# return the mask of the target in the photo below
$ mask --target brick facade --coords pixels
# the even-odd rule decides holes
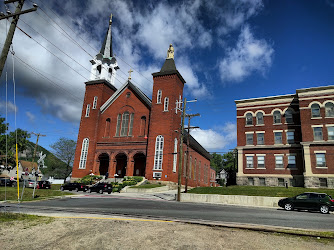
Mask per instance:
[[[86,89],[72,174],[72,180],[76,180],[92,173],[96,175],[104,175],[108,172],[109,178],[129,176],[144,176],[149,180],[157,180],[177,183],[178,179],[179,151],[180,144],[179,137],[181,114],[179,110],[176,112],[177,101],[181,102],[182,100],[185,81],[177,70],[173,58],[167,58],[160,72],[153,73],[153,91],[151,100],[129,80],[120,88],[116,89],[108,80],[103,79],[86,82]],[[192,160],[188,183],[189,186],[211,186],[211,180],[215,179],[210,168],[210,155],[202,146],[191,137],[190,152]],[[160,156],[157,150],[157,137],[163,138],[163,146]],[[154,158],[161,156],[161,166]],[[158,91],[161,95],[161,103],[157,100]],[[182,149],[186,152],[186,144],[184,140]],[[169,98],[167,106],[164,98]],[[89,104],[90,110],[87,116],[87,108]],[[186,181],[183,177],[182,184]],[[175,155],[175,144],[177,148]]]
[[[242,185],[294,186],[317,187],[327,187],[334,188],[334,86],[321,87],[297,90],[296,94],[270,97],[239,100],[235,101],[237,108],[237,131],[238,165],[237,184]]]

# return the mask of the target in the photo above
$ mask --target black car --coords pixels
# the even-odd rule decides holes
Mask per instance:
[[[66,183],[60,187],[61,192],[62,191],[67,190],[71,191],[73,190],[77,192],[79,191],[83,191],[86,192],[87,190],[87,186],[83,184],[79,183]]]
[[[93,192],[97,192],[101,194],[104,194],[102,193],[107,192],[109,195],[112,191],[112,185],[107,183],[98,183],[88,188],[88,192],[90,193]]]
[[[300,210],[317,210],[324,214],[329,213],[329,211],[334,211],[334,199],[330,196],[324,193],[319,193],[309,192],[307,193],[303,193],[291,198],[287,198],[279,200],[278,205],[288,211],[291,211],[295,209]]]
[[[39,189],[51,189],[51,183],[48,181],[38,181],[36,187]]]
[[[0,186],[15,187],[16,187],[17,183],[16,180],[11,180],[8,178],[0,178]]]

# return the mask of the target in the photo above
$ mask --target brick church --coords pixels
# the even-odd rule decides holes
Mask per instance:
[[[76,180],[92,173],[96,175],[104,175],[108,172],[110,178],[121,178],[125,176],[142,176],[149,180],[157,180],[176,183],[178,179],[178,169],[180,142],[180,137],[179,133],[181,120],[181,115],[180,111],[185,81],[175,66],[174,57],[174,50],[171,44],[167,53],[167,58],[159,72],[153,73],[153,86],[152,99],[131,82],[131,77],[118,89],[114,86],[119,68],[116,59],[113,55],[112,44],[112,20],[110,20],[108,30],[100,52],[91,62],[92,66],[90,80],[85,83],[86,87],[72,175],[72,180]],[[188,186],[210,186],[215,177],[214,171],[210,167],[210,154],[190,135],[190,140],[188,172]],[[186,173],[185,163],[186,155],[184,153],[182,162],[183,176],[182,180],[184,184]],[[183,152],[187,152],[186,139],[182,144]]]

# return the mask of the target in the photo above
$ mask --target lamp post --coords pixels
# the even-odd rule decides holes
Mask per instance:
[[[94,173],[90,173],[90,177],[91,175],[90,180],[90,185],[92,185],[92,176],[94,176]]]
[[[115,177],[114,182],[116,185],[116,179],[118,176],[117,172],[115,175],[114,173],[114,179]]]

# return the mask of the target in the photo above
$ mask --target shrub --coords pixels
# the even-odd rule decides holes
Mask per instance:
[[[80,181],[82,183],[86,185],[90,184],[91,182],[94,183],[102,179],[103,177],[98,175],[90,176],[91,175],[87,175],[83,177]]]

